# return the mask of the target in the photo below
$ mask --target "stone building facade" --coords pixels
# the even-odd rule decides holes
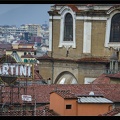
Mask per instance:
[[[53,84],[76,84],[76,83],[80,84],[89,83],[91,82],[100,75],[109,71],[109,69],[115,70],[114,69],[115,66],[119,71],[119,61],[120,57],[119,53],[120,45],[120,39],[119,35],[120,31],[119,26],[120,28],[120,5],[110,4],[56,4],[52,6],[51,7],[50,11],[48,11],[49,15],[49,32],[50,30],[49,39],[49,50],[47,55],[37,58],[40,62],[40,72],[43,77],[43,78],[47,79],[49,78]],[[113,58],[111,63],[110,58],[112,54],[114,54],[118,57],[115,63]]]

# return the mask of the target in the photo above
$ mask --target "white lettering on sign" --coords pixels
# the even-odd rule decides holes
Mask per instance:
[[[22,100],[25,101],[32,101],[32,96],[30,95],[22,95]]]
[[[9,69],[8,65],[4,65],[3,68],[3,72],[2,70],[3,74],[8,75],[8,69]]]
[[[10,75],[22,76],[27,77],[31,77],[31,66],[29,64],[25,65],[26,64],[22,65],[24,64],[19,64],[15,63],[17,64],[5,63],[1,65],[0,66],[0,76],[4,76],[7,75],[5,76]]]

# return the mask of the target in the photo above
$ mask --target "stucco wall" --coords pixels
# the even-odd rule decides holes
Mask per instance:
[[[62,116],[76,116],[77,114],[77,110],[76,112],[77,108],[76,99],[64,99],[60,96],[55,93],[51,93],[50,96],[50,109],[52,109],[56,112]],[[71,105],[71,109],[66,109],[66,105]]]
[[[76,116],[77,114],[77,103],[76,105],[77,102],[76,101],[78,100],[74,99],[65,99],[64,104],[65,107],[63,108],[65,109],[64,116]],[[71,105],[71,109],[66,109],[66,105]]]
[[[39,66],[39,70],[40,74],[43,78],[44,79],[46,80],[50,78],[52,81],[53,73],[54,75],[52,64],[50,61],[40,61]]]
[[[82,20],[76,20],[76,25],[75,23],[76,29],[75,28],[76,34],[75,33],[76,38],[76,48],[70,48],[69,50],[69,54],[67,58],[66,55],[66,48],[64,47],[57,47],[59,46],[60,36],[60,20],[54,20],[53,25],[53,57],[62,58],[70,59],[69,58],[74,59],[78,59],[83,56],[87,54],[85,52],[83,55],[83,43],[84,37],[83,39],[84,31],[84,21]],[[91,23],[91,53],[89,53],[93,56],[107,56],[109,57],[112,53],[113,52],[109,49],[104,47],[105,40],[106,28],[106,21],[98,20],[92,20]],[[50,51],[49,54],[50,56]]]
[[[90,103],[92,104],[78,104],[78,116],[97,116],[101,114],[107,113],[108,111],[112,109],[111,104],[94,104]]]
[[[53,83],[56,83],[58,80],[58,76],[62,73],[66,71],[70,72],[75,78],[79,84],[84,84],[84,79],[85,77],[90,78],[88,77],[92,78],[96,78],[102,74],[105,73],[105,68],[106,70],[105,64],[97,63],[81,63],[81,64],[64,62],[56,62],[53,64],[54,68],[52,67],[52,63],[50,62],[40,61],[39,68],[40,73],[44,80],[45,79],[52,78],[53,76]]]
[[[55,93],[51,93],[50,96],[50,109],[52,109],[57,113],[61,115],[64,115],[64,99],[60,96]]]

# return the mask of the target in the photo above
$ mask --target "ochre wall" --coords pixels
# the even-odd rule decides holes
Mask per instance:
[[[61,58],[72,59],[76,59],[80,58],[81,55],[83,50],[82,51],[83,47],[83,28],[84,26],[83,21],[76,21],[76,48],[71,48],[69,49],[69,53],[68,57],[66,57],[66,53],[67,51],[65,47],[57,47],[59,46],[60,36],[60,20],[54,20],[53,27],[53,57],[56,58]],[[50,53],[52,52],[47,53],[50,55],[48,56],[52,55]]]
[[[39,65],[39,69],[40,75],[44,78],[42,79],[48,80],[46,79],[51,78],[52,81],[52,72],[53,74],[52,63],[51,62],[47,62],[43,61],[43,62],[40,61]]]
[[[91,47],[93,49],[91,49],[93,57],[94,56],[110,56],[111,55],[111,51],[107,48],[104,47],[105,40],[106,28],[106,21],[102,21],[98,20],[100,21],[96,20],[98,21],[92,21],[92,28],[91,41],[92,39],[91,43]]]
[[[77,102],[76,101],[78,100],[74,99],[65,99],[64,104],[65,107],[63,108],[65,109],[64,116],[77,116],[77,103],[76,105]],[[66,109],[66,105],[71,105],[71,109]]]
[[[76,20],[76,31],[75,29],[76,33],[76,48],[70,48],[69,50],[69,54],[67,58],[66,55],[66,48],[64,47],[57,47],[59,46],[60,36],[60,20],[52,20],[54,21],[53,24],[53,57],[58,58],[75,59],[79,59],[79,58],[87,55],[88,54],[83,53],[83,43],[84,27],[84,21],[82,20]],[[98,20],[92,20],[91,23],[92,23],[91,38],[91,53],[88,55],[96,56],[105,56],[110,57],[110,54],[111,56],[112,52],[114,52],[109,49],[104,47],[105,40],[106,28],[106,21]],[[50,56],[50,51],[49,54]]]
[[[90,78],[96,78],[105,72],[105,66],[104,64],[96,63],[82,63],[78,65],[79,64],[75,63],[70,62],[72,63],[59,62],[55,62],[54,64],[51,62],[40,61],[39,65],[39,69],[40,73],[44,80],[45,79],[51,78],[51,81],[53,77],[53,83],[56,83],[58,80],[58,76],[62,73],[66,71],[70,72],[75,78],[77,80],[78,84],[84,84],[84,79],[85,77]],[[52,67],[53,65],[54,67],[54,68]]]
[[[53,77],[54,81],[52,82],[56,82],[59,75],[64,72],[67,71],[71,73],[76,79],[78,79],[78,69],[77,64],[73,63],[65,63],[57,62],[53,65],[55,66],[54,69],[54,79]],[[79,81],[77,81],[77,82],[78,82]]]
[[[98,103],[94,104],[90,103],[91,104],[78,104],[78,116],[97,116],[101,114],[103,114],[107,112],[112,109],[112,108],[111,104],[96,104]]]
[[[55,93],[51,93],[50,96],[50,109],[52,109],[60,115],[63,116],[76,116],[77,115],[76,110],[77,110],[76,99],[64,99],[60,96]],[[71,109],[66,109],[66,105],[72,105]]]
[[[75,60],[79,59],[83,57],[89,57],[93,56],[100,57],[108,57],[108,60],[112,54],[113,50],[109,49],[104,47],[105,42],[106,26],[106,20],[92,20],[88,21],[91,22],[91,53],[87,54],[83,53],[83,45],[84,27],[84,20],[76,20],[75,25],[75,30],[76,44],[76,48],[71,48],[69,49],[69,53],[68,57],[66,57],[66,53],[67,51],[65,47],[59,47],[60,37],[60,20],[53,19],[53,58],[66,59],[71,59]],[[90,65],[85,69],[83,68],[87,65],[85,63],[83,67],[82,66],[78,64],[75,66],[80,66],[73,70],[72,67],[67,67],[61,64],[61,66],[55,66],[54,69],[53,81],[55,81],[58,75],[63,72],[65,71],[69,71],[70,72],[75,76],[78,81],[78,83],[83,84],[84,82],[84,78],[86,77],[90,78],[95,77],[97,77],[105,72],[105,64],[98,64],[100,65],[94,64],[94,65],[93,69],[89,69],[92,68]],[[48,55],[51,56],[50,52],[48,52]],[[48,72],[50,69],[51,68],[48,68]],[[100,67],[102,66],[103,68]],[[98,70],[95,69],[97,68]],[[102,70],[99,70],[100,69]]]
[[[50,96],[50,109],[52,109],[57,113],[61,115],[64,115],[64,99],[55,93],[51,93]]]
[[[50,96],[50,109],[51,109],[58,113],[59,115],[64,116],[97,116],[101,114],[107,113],[108,111],[112,110],[112,104],[106,103],[77,103],[77,99],[65,99],[60,96],[59,95],[55,93],[51,93]],[[66,109],[66,105],[70,105],[72,106],[71,109]]]

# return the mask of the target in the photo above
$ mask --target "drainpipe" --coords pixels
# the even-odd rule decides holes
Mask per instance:
[[[54,14],[52,12],[52,47],[51,58],[53,58],[53,18]],[[50,84],[53,84],[53,80],[54,72],[54,61],[52,59],[52,82],[51,80],[52,83]]]

